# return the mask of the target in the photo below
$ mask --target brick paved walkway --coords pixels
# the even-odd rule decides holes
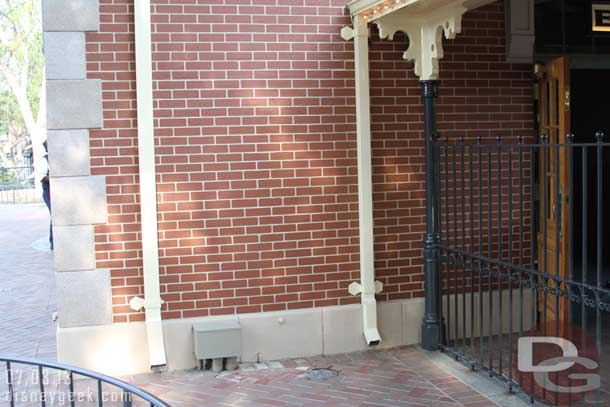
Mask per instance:
[[[263,406],[309,407],[406,407],[429,406],[442,407],[457,406],[480,407],[498,405],[437,366],[428,359],[425,353],[414,346],[388,351],[372,351],[333,356],[291,360],[273,363],[255,366],[245,371],[241,370],[222,374],[217,377],[213,373],[196,371],[142,375],[130,378],[133,383],[157,395],[175,407],[226,406],[258,407]],[[303,372],[314,367],[331,368],[340,372],[337,377],[325,380],[304,378]]]
[[[49,213],[44,205],[0,205],[0,355],[55,360],[56,356],[55,331],[52,315],[56,310],[54,289],[55,285],[51,252],[47,250]]]

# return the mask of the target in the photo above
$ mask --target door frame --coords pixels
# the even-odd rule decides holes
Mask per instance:
[[[538,105],[536,111],[537,131],[540,136],[546,136],[544,139],[540,138],[541,147],[538,159],[538,194],[537,211],[539,215],[537,221],[536,239],[538,270],[550,274],[567,280],[569,274],[568,253],[570,234],[568,221],[570,205],[568,178],[569,170],[568,166],[567,149],[556,147],[557,144],[568,144],[567,135],[571,129],[570,80],[570,57],[564,56],[548,61],[544,66],[536,65]],[[538,321],[549,322],[555,320],[567,323],[569,316],[569,302],[565,297],[558,298],[554,295],[545,292],[538,295]],[[539,283],[556,287],[552,279],[539,278]],[[564,284],[560,284],[558,288],[565,290]],[[552,320],[547,318],[548,313],[552,313]],[[542,173],[546,167],[546,175]]]

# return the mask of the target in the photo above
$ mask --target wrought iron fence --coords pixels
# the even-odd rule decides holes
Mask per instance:
[[[25,359],[0,357],[0,365],[4,371],[6,379],[6,396],[1,405],[18,406],[32,406],[37,405],[43,407],[54,405],[69,405],[73,407],[82,405],[103,407],[114,406],[130,407],[135,406],[170,407],[170,405],[149,393],[123,381],[84,369],[56,363]]]
[[[610,157],[610,143],[605,143],[601,131],[594,139],[576,143],[573,135],[567,135],[565,142],[543,136],[536,140],[464,139],[455,141],[439,140],[436,145],[439,161],[441,224],[440,248],[443,332],[443,350],[476,370],[481,370],[505,383],[509,390],[527,394],[532,402],[537,401],[550,405],[610,405],[610,355],[603,354],[610,344],[610,245],[610,217],[605,209],[610,201],[610,177],[606,176]],[[590,374],[592,389],[585,391],[584,378]]]
[[[38,201],[35,191],[36,183],[34,174],[34,170],[32,166],[24,166],[20,167],[0,167],[0,203],[21,203]]]

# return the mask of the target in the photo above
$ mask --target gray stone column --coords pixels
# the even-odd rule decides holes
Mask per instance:
[[[42,13],[44,37],[44,53],[46,61],[48,145],[51,183],[52,218],[54,230],[55,264],[59,313],[59,328],[67,328],[112,323],[112,311],[110,270],[96,269],[93,225],[107,223],[105,176],[91,176],[90,160],[89,129],[103,127],[102,94],[101,81],[86,79],[86,66],[85,32],[98,31],[99,23],[99,4],[97,0],[44,0]]]

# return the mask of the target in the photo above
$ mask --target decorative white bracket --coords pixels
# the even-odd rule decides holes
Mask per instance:
[[[139,311],[144,308],[145,304],[145,300],[143,298],[139,297],[133,297],[129,302],[130,308],[134,311]]]
[[[348,290],[351,295],[356,295],[360,294],[364,291],[361,284],[357,282],[354,282],[349,285]],[[378,294],[382,292],[383,288],[383,283],[380,283],[382,282],[376,280],[374,283],[374,290],[375,294]]]
[[[135,296],[137,297],[130,298],[132,299],[128,302],[130,307],[133,311],[139,311],[147,306],[146,302],[144,298]],[[160,303],[162,304],[160,305],[164,304],[164,300],[161,299]]]
[[[432,1],[427,2],[431,7],[412,8],[406,7],[372,21],[378,26],[380,38],[392,40],[397,31],[403,32],[409,37],[409,48],[403,55],[404,59],[415,62],[415,73],[421,81],[428,80],[437,80],[439,76],[439,60],[443,58],[443,34],[446,39],[454,39],[461,30],[461,23],[463,15],[468,10],[490,2],[489,0],[455,0],[451,1],[443,1],[444,5],[437,7],[432,7]]]
[[[353,28],[348,26],[346,26],[342,28],[341,32],[341,36],[343,40],[348,41],[354,38],[355,34],[355,32]]]

